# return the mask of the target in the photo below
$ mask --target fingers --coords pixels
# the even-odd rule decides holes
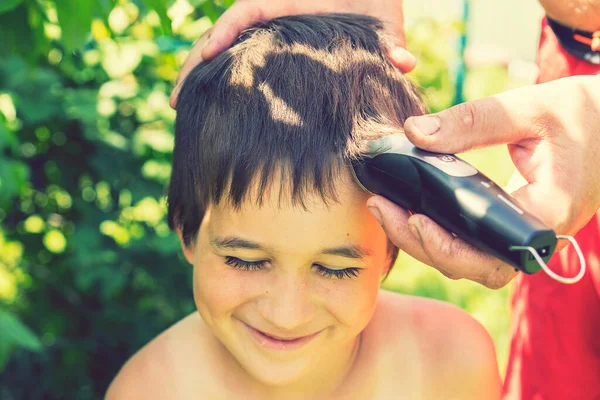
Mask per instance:
[[[397,46],[390,48],[387,54],[389,59],[393,65],[402,71],[403,73],[407,73],[411,71],[416,67],[417,61],[415,57],[406,49],[402,47]]]
[[[409,226],[413,226],[427,257],[433,262],[429,264],[451,279],[458,279],[465,278],[479,283],[491,289],[497,289],[506,285],[516,274],[515,269],[502,261],[474,247],[448,232],[425,215],[415,214],[408,221]]]
[[[179,73],[175,87],[172,92],[169,99],[169,103],[172,108],[176,108],[177,97],[182,85],[190,71],[203,60],[201,54],[204,46],[211,36],[212,29],[209,29],[200,37],[194,45],[182,67]]]
[[[255,2],[240,0],[227,9],[215,23],[195,44],[189,54],[178,76],[175,88],[172,92],[169,101],[172,108],[176,108],[177,97],[179,93],[181,85],[191,70],[197,65],[204,60],[209,60],[230,46],[235,40],[243,29],[256,23],[263,19],[263,12],[260,5]],[[274,18],[276,15],[269,15],[269,18]]]
[[[535,116],[535,104],[539,102],[531,88],[520,88],[494,96],[460,104],[438,113],[408,118],[404,126],[407,137],[418,147],[431,151],[447,153],[458,153],[473,149],[489,146],[510,143],[516,143],[524,139],[535,137],[536,131],[531,129],[537,125],[532,123]]]
[[[372,196],[367,202],[367,206],[371,212],[380,222],[389,239],[398,247],[420,261],[431,266],[432,262],[428,257],[416,236],[410,232],[409,227],[407,222],[410,216],[409,212],[403,209],[392,202],[380,196]]]
[[[221,52],[230,47],[243,30],[259,22],[287,15],[307,13],[340,12],[350,12],[365,13],[366,10],[361,11],[364,6],[362,2],[348,3],[323,2],[301,3],[295,2],[269,3],[259,0],[238,0],[221,15],[209,32],[202,36],[194,46],[184,64],[179,74],[176,86],[170,97],[170,106],[175,108],[181,84],[192,69],[203,60],[210,60]],[[406,73],[412,71],[416,65],[416,58],[404,48],[404,37],[401,2],[394,2],[390,4],[383,2],[374,14],[383,20],[382,15],[392,15],[391,22],[385,23],[386,29],[394,38],[395,43],[388,52],[389,59],[396,67]]]
[[[417,214],[410,216],[408,212],[382,197],[374,196],[367,201],[367,207],[376,208],[380,215],[382,226],[391,241],[401,249],[416,259],[435,268],[450,279],[458,279],[465,278],[479,283],[489,288],[496,289],[505,286],[516,274],[514,268],[494,257],[477,249],[443,229],[433,221],[424,215]]]
[[[202,50],[202,57],[207,60],[212,58],[229,47],[244,29],[262,20],[276,17],[275,13],[269,13],[268,17],[264,17],[265,12],[257,2],[247,1],[238,1],[222,14],[222,15],[214,24],[211,39]]]
[[[387,56],[393,65],[404,73],[411,72],[416,66],[417,61],[414,55],[406,49],[406,39],[404,31],[404,24],[403,17],[402,2],[397,2],[387,5],[382,9],[380,9],[378,14],[384,14],[391,15],[391,18],[387,18],[378,16],[384,23],[384,29],[385,33],[383,38],[387,48]]]

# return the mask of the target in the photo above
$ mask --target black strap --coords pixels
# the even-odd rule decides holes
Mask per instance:
[[[576,29],[563,25],[547,16],[548,24],[555,34],[562,47],[568,52],[576,57],[596,65],[600,65],[600,51],[593,51],[590,45],[580,42],[574,38],[575,35],[579,35],[587,38],[592,39],[593,32],[584,31]]]

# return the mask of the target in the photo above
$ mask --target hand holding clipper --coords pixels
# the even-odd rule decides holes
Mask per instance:
[[[465,241],[530,275],[542,269],[555,280],[564,283],[574,283],[580,280],[585,272],[585,260],[576,242],[569,236],[558,236],[538,219],[520,208],[508,194],[487,177],[472,166],[454,155],[428,152],[417,148],[402,134],[393,134],[369,141],[367,155],[353,163],[353,171],[359,184],[369,192],[383,196],[406,209],[426,215]],[[573,278],[560,277],[546,266],[556,247],[557,239],[568,239],[573,243],[580,258],[581,266],[579,273]]]

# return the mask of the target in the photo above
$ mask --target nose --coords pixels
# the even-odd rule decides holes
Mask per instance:
[[[265,320],[273,326],[273,328],[284,332],[306,333],[304,330],[314,318],[317,311],[317,307],[310,290],[307,280],[297,274],[284,273],[286,274],[280,274],[270,281],[265,293],[260,302],[260,312]]]

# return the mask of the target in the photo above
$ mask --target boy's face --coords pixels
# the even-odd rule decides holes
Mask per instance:
[[[278,385],[296,381],[309,372],[331,362],[333,358],[347,357],[356,343],[357,336],[367,325],[373,314],[380,282],[389,265],[388,242],[384,232],[365,206],[368,195],[358,188],[349,173],[341,179],[337,188],[338,202],[332,201],[326,206],[318,195],[306,200],[307,211],[286,201],[278,205],[279,191],[272,190],[266,193],[261,207],[248,203],[238,211],[225,204],[212,206],[207,209],[193,247],[185,249],[186,258],[194,265],[194,300],[203,319],[215,335],[249,374],[265,384]]]

